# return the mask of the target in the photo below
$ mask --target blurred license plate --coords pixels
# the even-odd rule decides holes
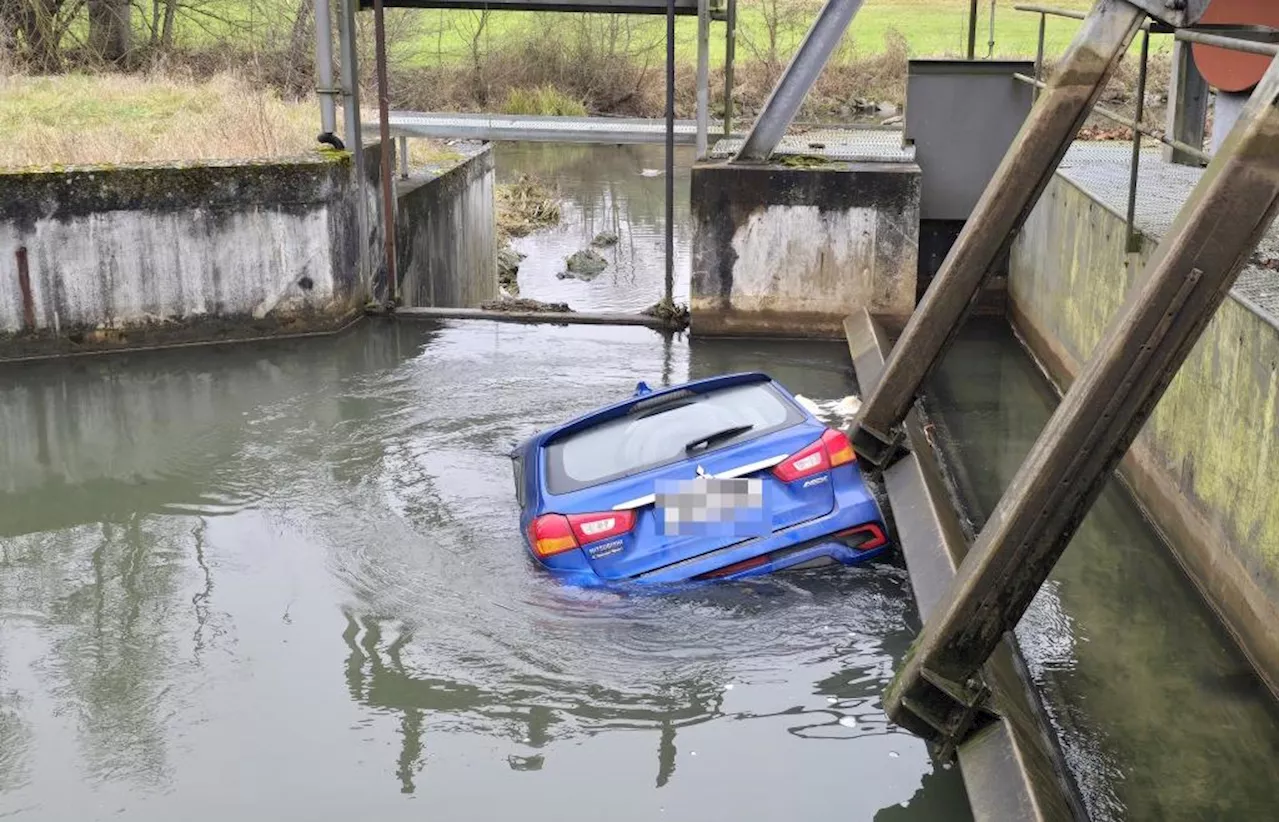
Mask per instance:
[[[690,480],[659,483],[655,494],[658,525],[664,536],[757,536],[769,533],[771,529],[762,481],[757,479],[723,479],[701,477]]]

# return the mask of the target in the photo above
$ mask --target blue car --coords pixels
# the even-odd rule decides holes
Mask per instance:
[[[655,391],[640,383],[634,396],[533,436],[511,452],[522,530],[530,553],[542,566],[576,584],[601,585],[739,579],[802,566],[860,563],[887,550],[888,542],[877,502],[865,484],[848,437],[822,424],[779,384],[762,372],[716,376]]]

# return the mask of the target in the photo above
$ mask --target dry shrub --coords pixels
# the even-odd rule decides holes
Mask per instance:
[[[530,175],[522,174],[517,182],[496,186],[496,219],[500,240],[512,237],[522,237],[537,229],[557,225],[561,219],[561,209],[554,190]]]

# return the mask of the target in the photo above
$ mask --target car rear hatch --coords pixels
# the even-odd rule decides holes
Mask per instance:
[[[619,535],[617,527],[601,527],[602,539],[579,531],[577,539],[597,576],[611,580],[626,579],[761,535],[761,530],[707,535],[665,535],[655,497],[666,482],[692,480],[700,471],[710,477],[759,479],[769,517],[766,534],[831,513],[835,500],[829,477],[824,471],[789,483],[776,476],[774,469],[819,440],[824,430],[770,382],[755,382],[677,399],[554,439],[544,447],[543,460],[548,491],[547,510],[570,515],[600,515],[599,522],[621,526],[633,517],[631,528]],[[706,436],[748,427],[718,439],[687,452],[686,445]]]

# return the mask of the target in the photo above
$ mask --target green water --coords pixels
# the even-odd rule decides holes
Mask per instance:
[[[1118,481],[1110,481],[1016,632],[1093,820],[1269,820],[1277,818],[1277,706]],[[971,516],[978,525],[996,503],[1056,405],[1056,398],[1003,322],[975,323],[959,339],[930,385],[930,414],[938,420],[942,444],[959,473]]]

